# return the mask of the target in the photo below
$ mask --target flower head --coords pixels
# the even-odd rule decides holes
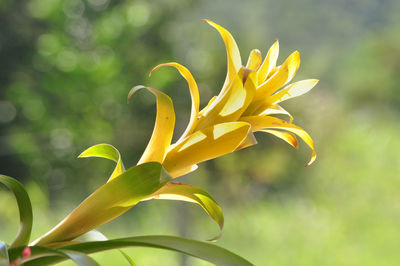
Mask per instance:
[[[276,66],[279,50],[279,44],[277,40],[271,47],[263,61],[261,53],[258,49],[251,50],[246,66],[242,65],[241,57],[235,40],[227,30],[212,21],[204,20],[219,32],[225,44],[227,55],[227,75],[223,86],[219,94],[211,99],[205,108],[199,110],[199,91],[195,80],[187,68],[175,62],[158,65],[152,71],[164,66],[174,66],[186,80],[190,90],[192,102],[190,121],[186,129],[177,142],[171,145],[172,134],[171,130],[174,126],[174,116],[172,102],[169,106],[171,117],[166,120],[158,116],[152,138],[146,150],[139,163],[145,162],[153,159],[146,156],[148,153],[157,154],[158,160],[173,177],[178,177],[192,171],[197,168],[197,163],[205,161],[234,151],[252,145],[256,143],[253,132],[260,131],[269,133],[282,139],[297,148],[298,144],[295,134],[305,141],[313,150],[311,158],[307,165],[311,164],[315,160],[316,155],[312,139],[303,129],[292,123],[293,117],[279,105],[281,102],[306,93],[316,85],[318,81],[314,79],[304,80],[287,85],[295,75],[300,65],[300,56],[297,51],[293,52],[282,65]],[[148,88],[152,92],[156,91],[160,94],[157,101],[157,106],[167,109],[158,104],[166,95],[156,89]],[[283,114],[290,117],[290,121],[285,121],[272,115]],[[157,137],[157,146],[150,143]]]
[[[99,144],[91,147],[82,153],[79,157],[101,157],[116,161],[116,166],[107,183],[102,186],[93,193],[53,229],[32,243],[32,245],[46,245],[50,244],[63,245],[63,241],[69,241],[121,215],[141,201],[152,199],[182,200],[199,204],[222,229],[224,221],[221,209],[212,197],[202,189],[186,184],[170,182],[170,177],[179,177],[196,169],[198,163],[256,144],[253,132],[260,131],[269,133],[282,139],[297,148],[296,135],[303,139],[313,150],[309,165],[315,160],[316,155],[311,137],[301,128],[292,123],[293,117],[278,104],[283,101],[304,94],[316,84],[318,80],[304,80],[285,86],[294,76],[299,66],[300,60],[298,51],[291,54],[280,67],[276,65],[279,47],[277,41],[271,46],[263,62],[260,50],[252,50],[246,65],[242,65],[239,51],[234,39],[226,29],[210,21],[205,20],[220,33],[226,46],[227,58],[227,75],[220,93],[209,101],[206,107],[199,109],[200,102],[198,87],[194,78],[187,68],[175,62],[162,64],[154,68],[152,72],[163,66],[175,67],[187,81],[192,101],[190,120],[186,129],[182,135],[175,143],[171,144],[175,123],[175,115],[172,101],[168,95],[154,88],[139,86],[134,87],[128,95],[128,100],[138,89],[148,89],[156,98],[157,109],[155,125],[152,136],[137,166],[125,170],[119,151],[111,145]],[[285,121],[272,115],[283,114],[290,116],[290,121]],[[163,169],[167,170],[169,175],[164,175]]]

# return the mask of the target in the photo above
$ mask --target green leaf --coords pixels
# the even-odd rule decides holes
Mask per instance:
[[[248,266],[253,264],[241,257],[223,248],[211,243],[199,241],[173,236],[140,236],[136,237],[125,238],[103,241],[87,242],[63,246],[62,248],[87,254],[109,250],[130,247],[145,247],[156,248],[180,252],[218,265],[235,266]],[[36,265],[42,265],[61,262],[67,258],[64,257],[47,255],[47,257],[37,258],[33,258],[30,263],[24,264],[29,266]],[[33,250],[42,247],[32,247]]]
[[[136,266],[135,262],[133,260],[127,253],[122,250],[119,250],[119,251],[124,257],[127,261],[128,261],[129,265],[134,266]]]
[[[95,266],[100,265],[90,257],[84,253],[73,250],[61,249],[56,249],[47,247],[35,246],[30,247],[31,253],[30,257],[22,258],[21,257],[24,247],[20,247],[12,249],[10,249],[10,256],[12,259],[12,261],[19,260],[22,265],[27,266],[38,266],[47,265],[51,263],[55,260],[60,261],[70,259],[74,261],[77,265],[82,266]]]
[[[113,179],[123,173],[125,170],[120,153],[115,147],[109,144],[97,144],[87,149],[78,156],[78,158],[97,157],[109,159],[117,163],[108,181],[112,180]]]
[[[52,260],[56,258],[68,259],[68,256],[61,251],[59,251],[55,249],[47,247],[30,247],[31,253],[29,257],[21,259],[25,266],[26,264],[27,266],[26,262],[38,259],[42,259],[44,263],[40,265],[47,265],[46,259]],[[9,253],[10,261],[16,261],[16,260],[21,258],[22,256],[23,251],[25,247],[16,247],[18,248],[13,248],[9,249]]]
[[[83,241],[100,241],[109,240],[104,234],[97,230],[93,230],[91,231],[81,237],[85,240]],[[131,266],[135,266],[136,265],[131,257],[122,250],[119,250],[120,254],[121,253]]]
[[[33,216],[31,202],[29,197],[27,193],[22,184],[15,179],[4,175],[0,175],[0,183],[4,184],[7,188],[13,192],[16,199],[19,211],[20,221],[20,225],[19,230],[15,239],[10,247],[24,246],[28,244],[30,237],[32,228]]]
[[[219,226],[221,231],[222,231],[224,224],[224,218],[223,213],[220,207],[216,201],[212,197],[209,193],[202,189],[191,185],[180,183],[174,182],[170,182],[151,196],[155,199],[178,200],[185,201],[199,204],[207,213]],[[214,241],[220,238],[221,232],[218,236],[209,241]]]
[[[8,266],[9,264],[9,259],[8,254],[7,247],[5,243],[6,242],[0,241],[0,266]]]
[[[166,184],[170,178],[159,163],[155,162],[149,162],[131,168],[104,185],[98,189],[86,199],[69,215],[59,224],[48,233],[32,243],[32,245],[42,245],[51,243],[71,240],[119,216],[127,211],[143,199],[156,191]]]
[[[85,254],[76,251],[64,250],[63,250],[66,255],[80,266],[98,266],[99,264],[93,259]]]

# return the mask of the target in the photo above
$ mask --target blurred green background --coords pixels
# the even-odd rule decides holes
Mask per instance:
[[[222,237],[217,243],[245,257],[257,265],[398,265],[400,258],[400,165],[399,161],[400,103],[400,2],[396,0],[357,0],[207,1],[161,0],[148,1],[72,0],[1,0],[0,9],[0,173],[18,178],[26,185],[33,202],[35,220],[33,237],[37,237],[51,228],[89,194],[106,181],[113,168],[113,163],[100,159],[76,159],[79,153],[93,144],[110,142],[120,150],[128,167],[135,165],[151,135],[155,113],[154,98],[145,92],[139,92],[130,104],[126,104],[126,96],[131,87],[138,84],[151,85],[168,93],[173,99],[177,115],[175,138],[182,133],[189,118],[190,96],[185,82],[174,69],[161,69],[148,78],[150,69],[161,62],[176,61],[188,66],[198,82],[203,106],[222,86],[226,71],[226,57],[223,44],[217,32],[199,19],[209,18],[227,28],[237,40],[244,62],[251,49],[258,48],[264,53],[277,38],[281,41],[280,64],[294,50],[300,50],[303,64],[294,80],[317,77],[321,81],[311,92],[284,105],[295,117],[295,123],[306,129],[313,136],[319,158],[312,166],[304,168],[311,152],[303,144],[297,152],[282,141],[266,134],[257,135],[259,145],[201,164],[197,171],[179,180],[199,186],[210,192],[223,208],[226,222]],[[174,234],[204,240],[217,235],[217,227],[198,206],[180,202],[150,201],[138,205],[118,219],[99,229],[110,238],[149,234]],[[201,261],[171,252],[148,249],[127,249],[138,265],[210,265]],[[13,197],[6,190],[0,189],[0,239],[10,242],[16,233],[18,217]],[[127,265],[120,253],[114,251],[93,256],[103,265]]]

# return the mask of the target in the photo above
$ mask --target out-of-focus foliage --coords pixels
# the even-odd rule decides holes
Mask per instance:
[[[291,0],[277,1],[183,1],[115,1],[99,0],[77,1],[8,1],[0,2],[0,168],[1,173],[22,178],[26,184],[36,213],[33,237],[45,232],[87,195],[105,181],[111,173],[112,165],[99,160],[76,160],[76,155],[93,144],[107,141],[120,149],[128,168],[136,163],[150,136],[155,116],[152,97],[142,92],[127,106],[125,97],[132,86],[142,83],[151,85],[169,94],[174,101],[177,117],[178,137],[189,119],[190,99],[185,83],[174,70],[159,70],[148,80],[147,75],[152,67],[162,62],[177,61],[188,67],[199,83],[201,99],[206,101],[220,89],[224,80],[226,59],[222,43],[215,32],[198,20],[208,17],[225,26],[236,38],[243,56],[255,47],[264,47],[263,54],[276,39],[280,40],[281,58],[285,58],[292,50],[298,49],[302,57],[302,64],[296,81],[309,76],[322,80],[312,92],[283,106],[296,116],[295,123],[306,129],[314,139],[319,157],[313,166],[303,168],[307,153],[293,151],[282,141],[266,136],[258,136],[259,145],[218,159],[200,166],[198,171],[184,178],[210,192],[223,208],[226,222],[220,244],[260,265],[268,264],[277,265],[396,265],[400,259],[397,249],[400,245],[399,172],[398,153],[400,142],[397,137],[399,130],[399,92],[400,24],[398,18],[400,3],[394,0],[342,1]],[[100,228],[107,236],[120,237],[128,235],[176,233],[199,239],[208,239],[216,229],[200,210],[175,203],[151,201],[140,204],[120,219]],[[129,250],[138,265],[156,264],[162,259],[165,265],[176,265],[177,261],[191,265],[203,265],[198,261],[178,258],[165,251]],[[0,238],[8,240],[14,236],[12,217],[16,216],[12,209],[2,207],[14,204],[11,197],[0,191],[0,224]],[[95,255],[105,263],[125,262],[117,252]],[[195,228],[187,226],[195,217],[200,221]]]

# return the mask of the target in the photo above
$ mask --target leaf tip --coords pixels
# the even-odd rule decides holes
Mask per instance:
[[[138,85],[134,87],[129,91],[127,98],[127,103],[129,103],[130,99],[135,92],[140,89],[145,88],[146,88],[146,87],[142,85]]]
[[[312,156],[310,160],[305,166],[306,167],[310,166],[316,159],[317,156],[315,151],[314,150]]]

